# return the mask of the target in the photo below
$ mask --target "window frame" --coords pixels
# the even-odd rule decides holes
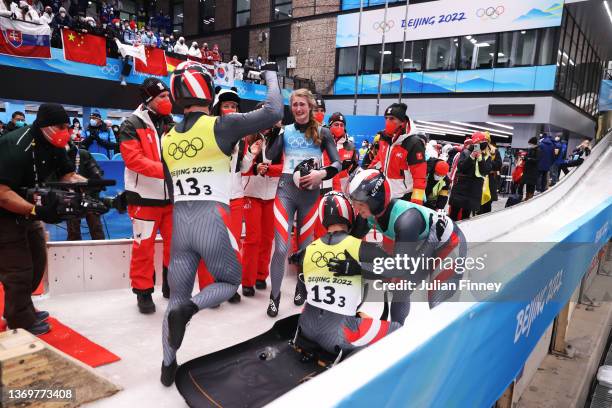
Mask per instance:
[[[270,22],[282,21],[287,20],[292,20],[293,18],[293,0],[272,0],[270,3]],[[288,4],[291,6],[291,15],[286,18],[279,19],[275,18],[276,14],[275,9],[279,6],[284,6]]]
[[[239,0],[233,0],[233,28],[237,28],[244,27],[251,25],[251,20],[250,22],[252,6],[252,1],[249,1],[249,9],[240,11],[238,9],[238,1],[241,1]],[[238,16],[241,14],[245,14],[248,13],[248,23],[243,25],[239,25],[237,24],[238,20]]]

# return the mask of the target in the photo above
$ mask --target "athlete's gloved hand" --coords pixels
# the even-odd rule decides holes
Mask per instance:
[[[336,257],[329,260],[328,263],[328,269],[332,272],[334,272],[334,276],[338,277],[343,276],[352,276],[361,275],[362,269],[360,263],[351,256],[349,252],[345,249],[344,254],[346,259],[341,260]]]
[[[45,205],[36,205],[34,218],[42,221],[49,224],[56,224],[62,221],[58,213],[59,200],[54,192],[49,192],[46,197]]]
[[[342,161],[342,170],[348,170],[352,168],[355,162],[351,159],[346,159]]]
[[[449,219],[446,215],[445,210],[438,210],[435,216],[432,213],[430,216],[430,228],[435,227],[436,237],[440,243],[442,240],[447,228]]]
[[[291,264],[295,265],[299,265],[300,261],[302,258],[305,251],[305,249],[302,249],[290,255],[288,259],[288,263]]]

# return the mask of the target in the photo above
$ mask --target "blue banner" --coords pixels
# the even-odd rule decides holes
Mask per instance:
[[[543,66],[503,68],[451,71],[415,72],[404,73],[402,93],[437,93],[484,92],[530,91],[553,90],[557,65],[547,65]],[[359,76],[358,85],[358,94],[378,94],[379,74],[367,74]],[[401,75],[398,73],[382,74],[381,89],[381,94],[395,94],[399,93]],[[334,89],[335,95],[353,95],[355,91],[355,76],[341,76],[336,78]]]
[[[539,340],[554,319],[569,300],[589,266],[592,259],[612,235],[612,198],[604,203],[574,222],[565,226],[556,236],[560,241],[551,245],[550,249],[506,284],[500,296],[507,296],[507,292],[519,293],[532,301],[492,301],[478,303],[411,353],[398,360],[394,365],[345,398],[339,406],[430,406],[485,407],[492,406],[522,369],[525,362]]]
[[[612,80],[602,80],[601,85],[599,96],[599,111],[608,111],[612,110]]]

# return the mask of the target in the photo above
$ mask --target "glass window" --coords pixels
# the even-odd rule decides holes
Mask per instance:
[[[538,30],[538,57],[535,65],[546,65],[553,64],[554,52],[553,46],[554,46],[557,29],[555,28],[547,28]]]
[[[500,34],[500,42],[498,50],[496,67],[530,66],[534,65],[537,34],[537,30],[521,30],[523,31],[505,32]],[[493,57],[493,50],[488,54]]]
[[[400,71],[403,64],[403,72],[413,72],[422,71],[422,64],[424,49],[424,41],[415,41],[411,42],[406,42],[406,46],[404,60],[402,64],[402,43],[396,43],[393,59],[393,72]]]
[[[215,0],[205,0],[200,2],[200,32],[203,33],[210,32],[214,31],[215,13]]]
[[[444,39],[433,39],[428,41],[427,48],[426,70],[453,70],[456,66],[456,59],[458,44],[458,40],[455,38],[446,38]]]
[[[338,51],[338,75],[352,75],[356,74],[357,47],[350,47],[348,48],[340,48]]]
[[[177,32],[182,33],[183,31],[183,4],[182,2],[180,3],[174,3],[173,6],[173,13],[172,20],[173,28],[173,32]]]
[[[236,21],[235,26],[238,27],[244,26],[250,24],[250,18],[251,4],[250,0],[236,0]]]
[[[282,0],[274,0],[273,5],[273,20],[280,20],[292,18],[292,1]]]
[[[364,73],[379,73],[380,69],[381,54],[382,48],[380,44],[371,45],[365,46],[365,53]],[[384,56],[383,73],[387,73],[391,71],[391,68],[393,60],[392,56],[394,47],[393,44],[386,44],[385,47]]]
[[[360,9],[360,2],[362,2],[364,8],[379,5],[384,5],[386,0],[342,0],[341,5],[341,10],[356,9],[354,8]],[[405,2],[405,0],[390,0],[387,2],[391,5],[392,3]]]
[[[460,38],[460,58],[459,69],[474,69],[493,68],[494,53],[496,48],[496,34],[483,34],[485,35],[465,36]]]

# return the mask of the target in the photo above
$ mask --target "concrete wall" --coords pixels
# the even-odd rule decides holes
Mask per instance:
[[[315,83],[317,92],[324,94],[332,93],[335,69],[336,17],[329,17],[303,22],[293,23],[291,30],[291,45],[290,56],[297,56],[297,68],[289,70],[289,76],[298,76],[302,78],[312,79]]]
[[[296,17],[310,16],[312,15],[338,11],[340,10],[340,0],[293,0],[293,16]]]
[[[234,13],[233,6],[233,0],[216,0],[215,15],[215,30],[231,29],[233,26]]]
[[[183,36],[192,36],[198,34],[199,23],[199,2],[193,1],[184,1],[183,22]]]
[[[251,13],[251,24],[257,24],[266,23],[270,21],[271,13],[271,0],[251,0],[251,6],[252,4]]]

